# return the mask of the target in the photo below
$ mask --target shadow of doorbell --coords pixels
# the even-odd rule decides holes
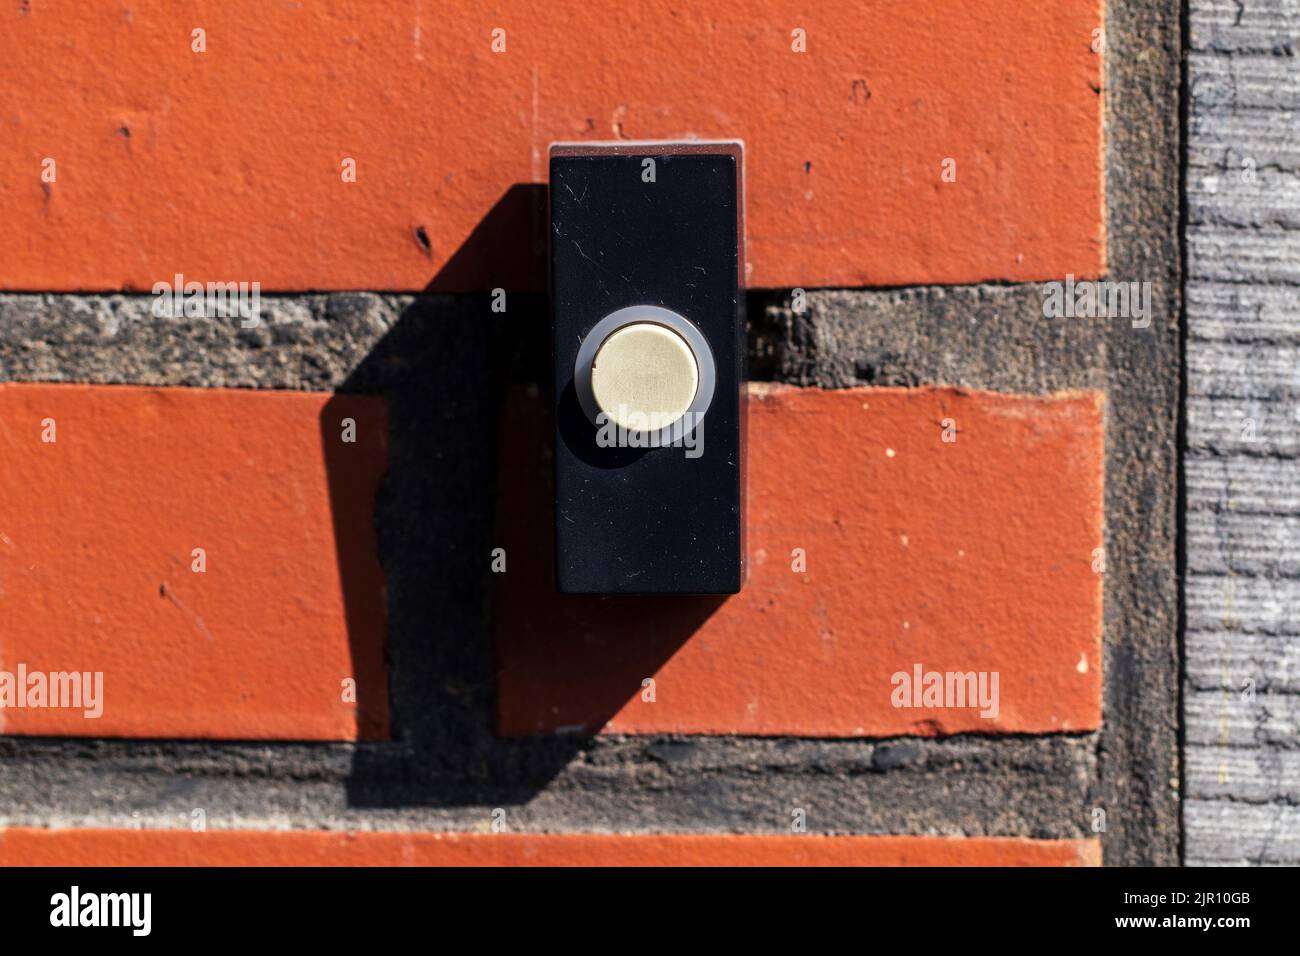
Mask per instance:
[[[739,592],[744,578],[745,407],[744,382],[747,347],[744,302],[742,146],[739,142],[619,143],[556,144],[550,150],[550,251],[555,424],[556,587],[573,594],[726,594]]]

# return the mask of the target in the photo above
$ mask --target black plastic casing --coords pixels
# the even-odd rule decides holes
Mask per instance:
[[[555,145],[550,154],[550,244],[555,433],[556,584],[561,592],[579,594],[726,594],[739,592],[745,576],[745,375],[747,344],[744,292],[742,145],[729,143]],[[702,332],[712,352],[717,376],[714,397],[697,431],[702,433],[700,457],[689,457],[685,447],[599,447],[596,427],[580,408],[574,386],[574,362],[584,338],[598,321],[617,309],[638,305],[661,306],[683,315]],[[654,159],[654,182],[646,182],[646,158]]]

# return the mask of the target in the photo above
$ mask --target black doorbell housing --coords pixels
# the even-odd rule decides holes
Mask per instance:
[[[747,356],[744,293],[742,146],[739,142],[621,143],[556,144],[550,151],[550,243],[555,423],[555,526],[557,587],[561,592],[580,594],[725,594],[738,592],[744,580],[745,416],[744,373]]]

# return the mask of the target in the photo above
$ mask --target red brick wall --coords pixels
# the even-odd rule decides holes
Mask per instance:
[[[0,53],[11,102],[0,144],[0,201],[11,215],[0,242],[6,289],[147,289],[175,271],[201,281],[239,276],[276,289],[421,289],[513,183],[545,180],[545,149],[552,140],[740,137],[747,142],[750,283],[763,287],[1028,280],[1100,273],[1105,263],[1100,159],[1100,59],[1090,47],[1102,14],[1099,0],[1036,5],[1000,0],[950,5],[818,3],[798,12],[776,2],[636,3],[594,9],[587,3],[423,4],[384,2],[270,6],[250,0],[177,5],[149,0],[126,7],[8,6]],[[495,262],[462,279],[471,288],[511,287]],[[44,189],[39,174],[45,157],[56,159],[58,179]],[[192,52],[194,29],[205,29],[205,53]],[[342,163],[356,160],[356,182],[343,182]],[[505,53],[491,49],[496,28],[505,29]],[[794,29],[805,31],[806,53],[794,53]],[[945,160],[955,161],[956,182],[942,178]]]
[[[172,4],[150,1],[124,6],[9,5],[0,15],[0,85],[13,94],[0,112],[0,289],[146,292],[160,279],[260,281],[263,290],[423,290],[440,271],[457,290],[534,285],[536,263],[477,261],[447,272],[456,251],[513,184],[543,181],[545,146],[555,139],[744,138],[747,148],[749,284],[762,288],[1030,281],[1104,272],[1100,60],[1089,44],[1102,16],[1097,0],[1037,6],[998,0],[956,5],[823,3],[797,14],[776,3],[620,4],[615,18],[587,4]],[[547,479],[538,397],[517,391],[504,417],[499,522],[511,569],[497,584],[498,730],[504,735],[567,733],[863,737],[1078,733],[1101,725],[1101,575],[1104,402],[1099,394],[1012,395],[945,388],[840,390],[754,385],[750,437],[750,583],[730,601],[561,600],[547,582]],[[372,515],[389,452],[383,401],[326,394],[32,383],[0,386],[0,491],[9,515],[0,531],[0,669],[103,671],[103,717],[62,709],[0,709],[6,735],[290,741],[383,740],[389,732],[383,581]],[[855,837],[335,834],[48,831],[0,830],[0,863],[922,863],[1097,864],[1094,842]],[[999,674],[999,712],[894,705],[892,676],[914,669]],[[345,418],[355,421],[357,441],[340,439]]]
[[[70,830],[0,829],[0,866],[48,866],[250,866],[783,866],[1096,866],[1099,862],[1099,850],[1093,841],[983,838],[816,836],[415,833],[372,832],[350,833],[247,831]]]

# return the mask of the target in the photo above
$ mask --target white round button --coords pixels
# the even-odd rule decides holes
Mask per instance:
[[[696,397],[700,375],[696,358],[688,342],[675,330],[653,322],[634,322],[611,333],[599,346],[591,370],[591,388],[596,404],[615,424],[630,431],[653,432],[674,424],[690,409]]]

